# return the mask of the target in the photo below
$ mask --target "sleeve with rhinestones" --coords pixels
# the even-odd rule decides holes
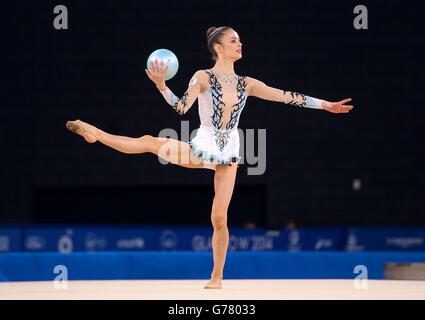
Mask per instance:
[[[167,89],[160,92],[168,104],[171,105],[176,112],[181,115],[185,114],[188,111],[195,101],[201,90],[201,86],[200,82],[201,72],[197,71],[192,77],[188,85],[188,89],[180,99],[167,87]]]
[[[295,92],[287,91],[271,87],[260,81],[252,78],[248,78],[250,83],[250,95],[266,100],[279,102],[291,105],[302,107],[317,109],[323,109],[322,102],[323,104],[324,100],[308,96],[307,95]]]

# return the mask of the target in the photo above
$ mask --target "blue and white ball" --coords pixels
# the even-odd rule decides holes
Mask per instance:
[[[150,65],[151,61],[154,65],[156,59],[157,61],[158,59],[158,66],[159,68],[162,61],[163,63],[163,67],[164,69],[167,64],[168,68],[168,69],[165,75],[165,80],[169,80],[175,76],[178,70],[179,64],[178,60],[175,54],[171,51],[167,49],[160,49],[156,50],[150,54],[147,60],[147,69],[150,70]]]

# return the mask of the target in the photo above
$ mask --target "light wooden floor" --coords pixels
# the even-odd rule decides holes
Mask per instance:
[[[415,299],[425,300],[425,281],[368,280],[366,289],[356,289],[353,280],[223,280],[223,290],[208,290],[202,289],[207,280],[154,280],[120,281],[69,281],[67,289],[56,290],[53,282],[8,282],[0,283],[0,299],[48,299],[52,300],[63,299],[117,300],[122,299],[161,300],[207,300],[211,299],[224,300],[262,300],[267,299],[274,300],[315,299],[323,300],[332,299],[340,300],[349,299]]]

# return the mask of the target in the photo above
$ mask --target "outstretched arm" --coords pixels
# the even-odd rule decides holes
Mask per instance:
[[[167,70],[167,66],[164,69],[162,65],[158,66],[157,61],[156,61],[155,65],[151,64],[149,71],[145,70],[148,76],[156,85],[158,89],[163,96],[167,103],[172,106],[175,111],[181,115],[185,114],[190,108],[193,104],[199,94],[201,90],[201,86],[200,79],[202,71],[198,71],[194,74],[189,83],[187,90],[181,98],[178,98],[165,84],[165,74]]]
[[[321,109],[335,113],[348,113],[354,106],[344,104],[352,100],[351,98],[342,100],[338,102],[329,102],[325,100],[315,98],[299,93],[273,88],[258,80],[248,77],[248,92],[250,96],[254,96],[266,100],[279,102],[296,106],[317,109]]]

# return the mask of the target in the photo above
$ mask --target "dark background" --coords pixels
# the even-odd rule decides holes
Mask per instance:
[[[3,95],[0,116],[1,179],[0,194],[0,223],[93,223],[210,224],[214,171],[188,169],[172,165],[161,165],[153,154],[125,155],[97,143],[91,146],[65,129],[65,121],[80,118],[111,133],[136,137],[146,134],[157,135],[163,128],[173,128],[180,132],[180,120],[188,120],[192,131],[199,126],[197,103],[182,118],[167,104],[144,73],[145,62],[150,53],[159,48],[171,49],[177,56],[181,65],[178,74],[166,84],[180,97],[184,92],[191,76],[196,70],[212,67],[204,35],[209,26],[231,25],[241,36],[245,57],[236,63],[236,73],[259,79],[271,86],[332,101],[352,96],[354,110],[348,114],[335,114],[249,98],[240,119],[239,128],[267,129],[267,168],[264,175],[247,175],[248,163],[240,166],[229,212],[229,222],[234,225],[250,221],[269,228],[283,227],[290,221],[307,226],[392,225],[425,226],[425,200],[423,134],[424,109],[423,71],[424,61],[423,11],[415,2],[387,1],[201,1],[127,1],[14,1],[2,8],[4,25],[2,29]],[[60,3],[67,6],[69,17],[69,30],[55,30],[53,8]],[[368,30],[355,30],[353,8],[359,4],[366,5],[369,13]],[[361,180],[361,190],[355,190],[352,183],[356,179]]]

